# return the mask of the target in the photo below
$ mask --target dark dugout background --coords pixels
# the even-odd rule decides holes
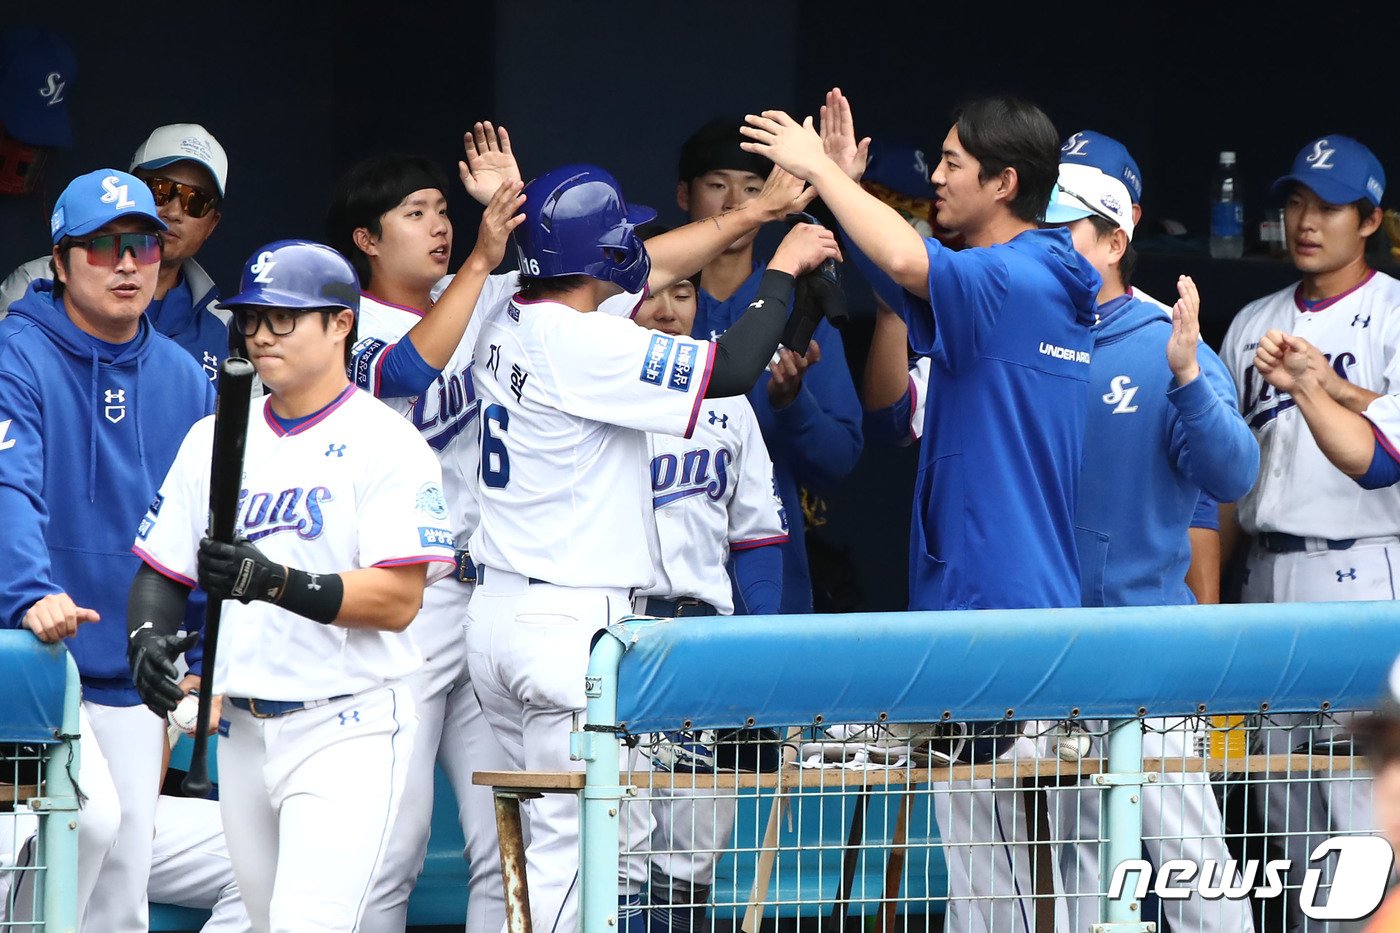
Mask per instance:
[[[363,156],[389,151],[426,153],[454,175],[462,133],[474,119],[491,118],[509,127],[526,177],[565,161],[597,162],[619,176],[631,199],[652,205],[674,223],[675,160],[681,141],[706,118],[772,107],[814,114],[827,87],[839,84],[853,100],[858,132],[925,145],[942,140],[952,106],[969,95],[1006,91],[1027,95],[1049,113],[1063,135],[1089,127],[1122,139],[1143,168],[1146,220],[1174,219],[1203,235],[1211,175],[1219,149],[1238,152],[1249,230],[1268,204],[1267,189],[1305,142],[1326,132],[1353,135],[1372,147],[1400,188],[1400,123],[1396,118],[1394,74],[1384,47],[1400,20],[1390,5],[1179,4],[946,6],[925,3],[770,0],[760,3],[396,2],[309,0],[285,4],[165,4],[132,11],[86,2],[8,9],[7,25],[40,25],[64,35],[78,54],[79,72],[68,91],[77,144],[51,161],[44,190],[29,198],[0,200],[0,273],[48,250],[47,221],[53,200],[71,176],[103,166],[127,167],[131,154],[154,126],[171,122],[201,122],[225,145],[231,164],[223,222],[199,259],[226,292],[235,286],[241,260],[263,242],[290,236],[318,237],[329,190],[339,172]],[[869,450],[841,489],[825,491],[816,534],[832,552],[832,570],[813,572],[868,609],[903,609],[912,452]],[[1291,281],[1291,266],[1262,258],[1212,264],[1199,255],[1146,256],[1138,282],[1165,300],[1179,271],[1194,274],[1202,287],[1207,337],[1217,341],[1238,305]],[[458,188],[450,192],[460,262],[474,238],[476,207]],[[859,316],[846,342],[858,380],[867,327]]]

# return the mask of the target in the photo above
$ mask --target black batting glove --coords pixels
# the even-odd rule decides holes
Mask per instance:
[[[269,560],[261,551],[245,538],[240,537],[232,544],[224,543],[205,536],[200,543],[198,555],[198,583],[210,597],[216,599],[235,599],[245,604],[256,599],[276,603],[282,594],[287,576],[286,568]]]
[[[142,628],[131,634],[128,646],[128,659],[134,683],[141,700],[155,713],[163,717],[173,711],[184,695],[177,684],[178,675],[173,661],[181,654],[193,647],[197,640],[196,633],[185,636],[169,634],[163,635],[150,628]]]

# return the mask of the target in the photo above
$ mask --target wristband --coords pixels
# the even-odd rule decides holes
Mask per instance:
[[[314,574],[289,567],[282,593],[275,603],[286,610],[323,624],[332,624],[338,615],[343,601],[344,592],[343,579],[337,574]]]

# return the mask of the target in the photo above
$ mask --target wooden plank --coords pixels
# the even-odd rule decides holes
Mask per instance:
[[[1089,758],[1072,763],[1045,758],[1028,759],[969,765],[863,769],[825,768],[821,769],[789,768],[779,773],[738,773],[704,774],[653,772],[622,772],[621,783],[642,788],[690,788],[702,790],[728,790],[777,787],[821,791],[860,790],[880,786],[899,788],[935,782],[962,782],[987,779],[1015,780],[1037,784],[1050,784],[1103,772],[1105,759]],[[1228,760],[1212,758],[1149,758],[1142,761],[1145,772],[1228,774],[1314,774],[1342,779],[1366,776],[1367,762],[1362,757],[1295,754],[1291,755],[1255,755]],[[573,792],[584,788],[584,772],[476,772],[472,778],[476,785],[541,792]]]

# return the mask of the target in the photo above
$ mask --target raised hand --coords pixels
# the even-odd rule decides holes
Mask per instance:
[[[775,164],[763,188],[750,204],[753,205],[751,209],[759,211],[765,220],[781,220],[791,213],[804,211],[815,197],[817,193],[803,181]]]
[[[844,96],[838,87],[827,92],[825,102],[820,109],[819,122],[819,131],[825,154],[853,180],[859,181],[867,168],[871,138],[867,137],[857,142],[849,100]]]
[[[823,164],[830,162],[825,153],[822,140],[815,129],[811,116],[799,123],[783,111],[769,110],[759,115],[748,114],[745,118],[747,125],[740,127],[740,132],[750,140],[740,144],[743,150],[768,157],[775,163],[797,177],[810,182]]]
[[[801,223],[794,226],[782,240],[769,263],[767,268],[789,273],[795,277],[815,269],[828,259],[841,260],[841,253],[834,234],[828,229],[817,224]]]
[[[490,199],[482,218],[472,256],[488,272],[496,268],[502,261],[511,233],[526,217],[520,210],[527,198],[521,192],[524,184],[517,179],[503,182]]]
[[[1184,385],[1194,380],[1200,372],[1197,356],[1198,343],[1200,339],[1199,316],[1199,293],[1193,280],[1188,276],[1179,276],[1177,286],[1180,297],[1172,308],[1172,331],[1166,350],[1167,360],[1179,386]]]
[[[468,194],[481,204],[487,205],[503,183],[523,180],[512,150],[508,133],[504,127],[494,127],[489,121],[475,123],[472,130],[464,135],[465,161],[459,161],[459,176]]]

